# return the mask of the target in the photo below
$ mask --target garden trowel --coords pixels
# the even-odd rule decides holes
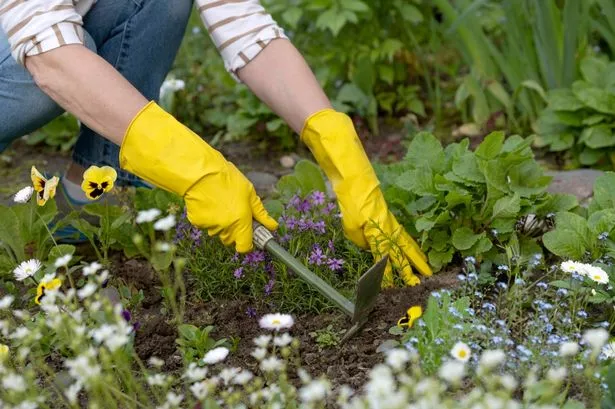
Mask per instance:
[[[274,240],[272,233],[267,228],[254,221],[253,228],[253,242],[257,248],[268,251],[271,255],[283,263],[305,281],[338,307],[351,318],[352,325],[340,342],[344,342],[360,330],[363,325],[367,322],[369,315],[373,309],[380,290],[385,268],[388,260],[388,256],[380,260],[359,278],[354,303],[349,300],[296,259]]]

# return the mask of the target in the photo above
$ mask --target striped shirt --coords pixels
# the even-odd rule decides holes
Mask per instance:
[[[39,54],[69,44],[84,44],[83,18],[97,0],[0,0],[0,26],[6,34],[10,44],[12,54],[19,63],[24,64],[25,57]],[[239,82],[235,72],[248,63],[274,38],[287,38],[282,30],[257,0],[196,0],[196,6],[209,34],[213,40],[223,59],[227,70]]]

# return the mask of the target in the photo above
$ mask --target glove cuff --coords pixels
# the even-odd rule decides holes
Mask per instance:
[[[145,106],[132,120],[126,132],[120,148],[119,160],[121,168],[132,173],[157,186],[182,196],[197,182],[208,174],[218,173],[226,162],[223,156],[209,145],[197,135],[152,101]]]

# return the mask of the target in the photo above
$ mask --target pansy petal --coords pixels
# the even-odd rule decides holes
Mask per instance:
[[[31,178],[33,186],[35,190],[35,191],[40,192],[44,190],[47,179],[34,167],[36,166],[32,166],[31,171]]]

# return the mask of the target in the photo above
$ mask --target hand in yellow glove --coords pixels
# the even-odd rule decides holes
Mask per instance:
[[[412,286],[421,282],[413,272],[411,264],[424,276],[429,276],[433,273],[427,262],[427,258],[418,245],[401,226],[389,210],[379,186],[379,182],[357,135],[352,122],[348,116],[330,109],[325,109],[312,115],[306,120],[300,137],[309,148],[331,182],[341,209],[343,224],[346,236],[361,248],[369,249],[377,260],[389,254],[389,263],[386,268],[382,286],[393,286],[392,265],[400,274],[405,283]]]
[[[188,219],[195,226],[206,229],[210,235],[218,235],[225,245],[235,244],[236,251],[243,253],[252,250],[252,223],[254,218],[270,230],[275,230],[278,226],[277,222],[269,216],[250,181],[231,163],[198,136],[153,102],[149,102],[135,117],[126,132],[120,151],[120,164],[122,168],[157,186],[182,196],[185,201]]]

